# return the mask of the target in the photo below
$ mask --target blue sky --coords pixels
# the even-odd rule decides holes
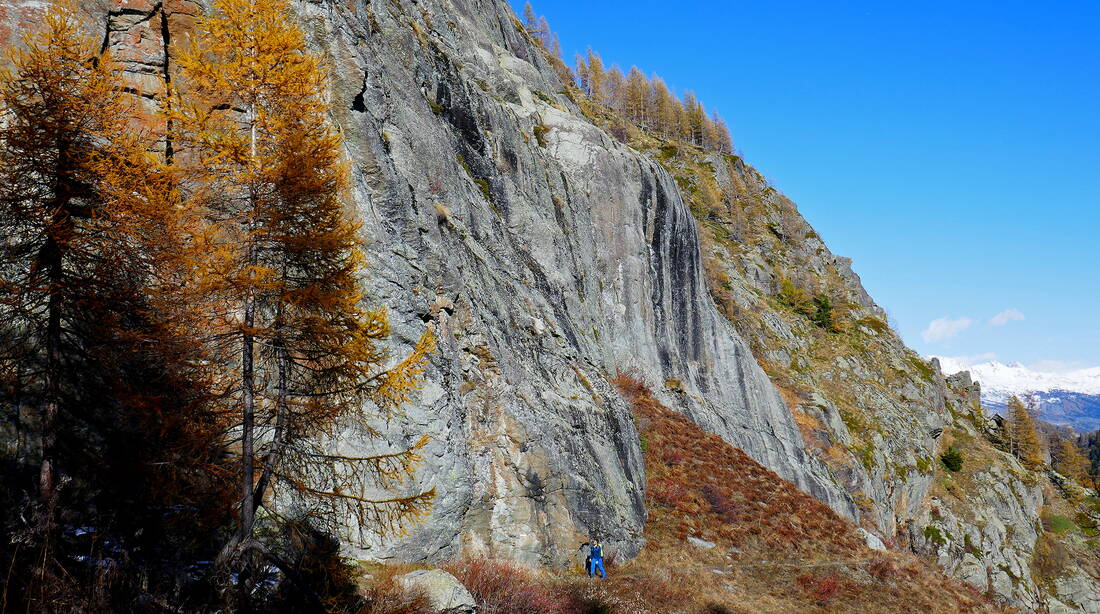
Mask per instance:
[[[991,357],[1051,369],[1100,365],[1100,256],[1100,43],[1100,2],[803,2],[799,1],[705,2],[606,1],[579,6],[575,1],[541,0],[534,6],[559,34],[566,59],[591,46],[607,61],[661,75],[678,93],[690,88],[729,122],[737,149],[795,203],[836,253],[854,258],[854,267],[910,346],[925,354]]]

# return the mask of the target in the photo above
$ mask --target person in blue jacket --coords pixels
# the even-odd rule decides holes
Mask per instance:
[[[594,538],[591,543],[584,544],[584,546],[588,546],[589,550],[586,560],[586,570],[590,578],[594,576],[598,570],[601,578],[606,578],[606,573],[603,563],[603,559],[602,544],[598,538]]]

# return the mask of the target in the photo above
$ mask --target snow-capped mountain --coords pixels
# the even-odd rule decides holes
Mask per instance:
[[[992,361],[969,366],[955,359],[937,356],[944,374],[952,374],[961,371],[969,371],[973,379],[981,383],[983,404],[997,411],[1003,410],[1010,396],[1016,395],[1022,398],[1032,397],[1038,402],[1040,417],[1051,423],[1068,425],[1081,432],[1091,431],[1100,428],[1100,367],[1090,368],[1064,373],[1053,373],[1033,370],[1019,363],[1004,364]]]

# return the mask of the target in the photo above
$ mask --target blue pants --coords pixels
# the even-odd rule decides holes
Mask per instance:
[[[600,577],[606,578],[606,573],[603,566],[602,558],[591,560],[589,564],[588,574],[591,578],[591,576],[595,575],[597,568],[599,571]]]

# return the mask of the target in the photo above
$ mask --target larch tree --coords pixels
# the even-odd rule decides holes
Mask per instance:
[[[678,127],[676,107],[679,103],[669,90],[664,81],[659,77],[654,77],[651,83],[651,91],[650,96],[653,101],[654,124],[659,132],[667,136],[676,136]]]
[[[706,115],[703,106],[698,100],[693,92],[689,91],[684,94],[683,101],[685,116],[687,133],[685,137],[687,141],[699,146],[704,146],[704,133],[706,121]]]
[[[1089,479],[1090,465],[1088,460],[1073,440],[1066,438],[1061,440],[1057,448],[1057,457],[1055,464],[1056,471],[1082,485],[1086,485]]]
[[[575,57],[574,75],[576,75],[576,81],[578,86],[585,95],[591,97],[591,84],[590,73],[586,62],[583,56],[578,53]]]
[[[1009,414],[1006,424],[1006,432],[1009,451],[1021,460],[1022,464],[1029,469],[1034,470],[1040,468],[1043,464],[1041,440],[1030,412],[1021,400],[1014,394],[1009,400],[1007,406]]]
[[[702,122],[703,126],[703,137],[702,139],[704,148],[717,152],[720,148],[721,134],[718,126],[711,118],[704,115]]]
[[[734,149],[731,135],[727,124],[717,111],[713,111],[711,120],[715,126],[718,134],[717,149],[720,153],[733,153]]]
[[[57,537],[61,510],[70,524],[98,526],[97,544],[110,538],[117,547],[142,547],[147,554],[157,548],[166,524],[164,509],[175,504],[208,510],[197,500],[218,490],[208,470],[217,471],[221,431],[208,411],[204,369],[184,331],[188,327],[179,289],[183,271],[174,255],[185,223],[173,176],[151,150],[155,141],[122,76],[122,70],[82,28],[74,4],[61,2],[46,10],[40,31],[26,35],[0,76],[0,257],[0,349],[5,363],[20,365],[17,406],[27,405],[39,430],[32,447],[38,456],[38,532],[43,551],[36,564],[43,575],[70,564]],[[36,581],[30,592],[48,590],[50,582]]]
[[[621,69],[618,65],[613,65],[607,72],[602,84],[601,91],[601,98],[603,103],[621,112],[622,112],[625,106],[624,98],[626,78]]]
[[[606,103],[606,86],[607,74],[601,57],[590,48],[587,53],[587,71],[589,78],[589,83],[588,94],[593,101],[598,102]]]
[[[43,531],[52,531],[59,487],[58,446],[59,421],[81,404],[84,393],[78,380],[80,348],[89,306],[95,304],[96,275],[108,269],[104,263],[128,258],[119,241],[118,219],[104,211],[98,190],[103,183],[102,170],[133,141],[127,137],[128,106],[119,66],[98,53],[98,44],[82,33],[72,5],[55,4],[46,12],[42,31],[24,37],[22,47],[11,51],[8,68],[0,76],[0,230],[5,238],[0,248],[0,299],[4,352],[8,359],[28,365],[31,381],[25,382],[41,400],[40,435],[41,457],[38,490],[43,509]]]
[[[559,37],[551,28],[545,16],[541,16],[538,21],[537,34],[536,38],[551,55],[558,58],[562,57]]]
[[[540,35],[540,23],[531,3],[527,2],[524,6],[523,13],[523,24],[527,32],[535,36]]]
[[[384,534],[397,532],[429,511],[434,491],[371,499],[362,494],[368,483],[390,488],[415,472],[426,438],[391,454],[347,457],[326,449],[336,429],[358,422],[367,436],[381,437],[366,421],[399,408],[419,384],[435,339],[426,331],[410,355],[389,369],[390,355],[381,344],[390,332],[385,309],[364,309],[358,281],[366,266],[358,238],[359,228],[347,211],[349,180],[340,136],[329,120],[326,76],[317,57],[309,53],[286,0],[216,0],[211,14],[200,22],[194,46],[177,51],[180,87],[171,110],[177,161],[188,170],[190,198],[199,204],[207,224],[193,243],[195,291],[206,303],[211,341],[224,377],[225,409],[240,447],[239,529],[223,551],[222,562],[260,544],[253,539],[257,510],[275,496],[290,497],[330,510],[315,517],[335,520],[337,509],[353,513],[363,527]],[[369,400],[380,412],[362,410]]]
[[[631,68],[627,76],[622,97],[623,105],[623,113],[636,125],[649,128],[649,84],[647,78],[637,66]]]

